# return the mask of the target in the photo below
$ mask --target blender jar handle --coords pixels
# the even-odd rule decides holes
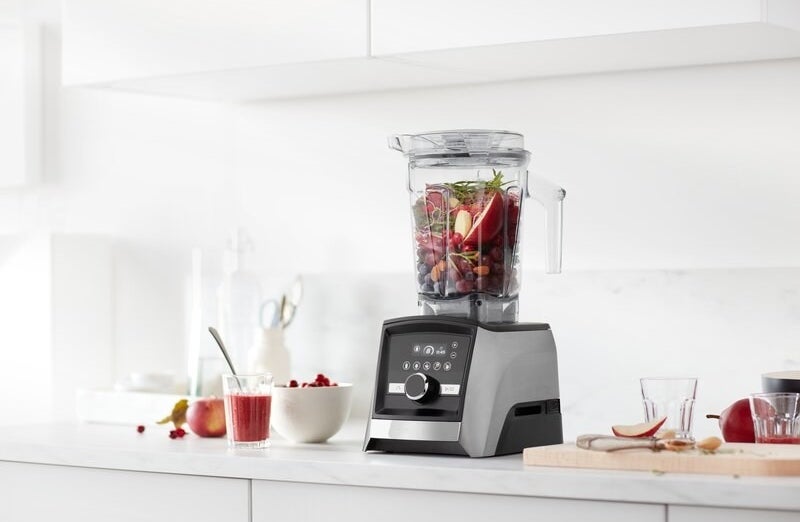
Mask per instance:
[[[562,247],[562,230],[563,202],[566,192],[563,188],[538,175],[531,175],[528,179],[532,197],[544,207],[545,211],[546,247],[546,273],[552,274],[561,273]]]

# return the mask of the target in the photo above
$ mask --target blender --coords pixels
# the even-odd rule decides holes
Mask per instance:
[[[545,207],[547,273],[560,273],[562,204],[566,191],[543,178],[527,174],[530,152],[525,150],[522,134],[491,130],[455,130],[390,136],[389,146],[407,156],[419,316],[388,319],[383,323],[373,398],[363,449],[392,452],[453,454],[478,457],[517,453],[527,447],[563,443],[555,342],[549,324],[518,322],[520,281],[520,229],[524,199],[531,196]]]

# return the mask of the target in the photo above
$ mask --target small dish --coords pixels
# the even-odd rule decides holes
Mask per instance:
[[[277,386],[273,387],[271,422],[273,428],[283,437],[293,442],[314,443],[324,442],[337,433],[349,416],[352,396],[352,384],[340,382],[337,386],[315,387],[295,387]]]

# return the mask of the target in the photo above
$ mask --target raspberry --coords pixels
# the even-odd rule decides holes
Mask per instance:
[[[169,438],[172,439],[176,439],[178,436],[176,430],[171,430],[169,433]]]
[[[293,379],[290,381],[288,386],[291,388],[295,388],[298,387],[298,381]]]
[[[302,383],[302,388],[305,388],[309,386],[309,383],[305,382]]]
[[[137,432],[139,433],[143,433],[145,430],[145,426],[143,425],[138,425],[137,428]]]
[[[182,428],[177,428],[179,429],[175,430],[177,436],[182,438],[186,433],[186,431]]]
[[[317,374],[315,381],[321,381],[325,378],[324,374],[321,373]]]

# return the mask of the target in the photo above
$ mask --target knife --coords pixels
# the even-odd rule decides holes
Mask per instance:
[[[658,439],[654,437],[642,438],[629,438],[604,435],[591,434],[579,436],[576,441],[576,446],[583,449],[598,451],[611,452],[630,449],[649,449],[655,451],[665,450],[678,451],[689,449],[694,447],[694,442],[689,440],[673,439]]]

